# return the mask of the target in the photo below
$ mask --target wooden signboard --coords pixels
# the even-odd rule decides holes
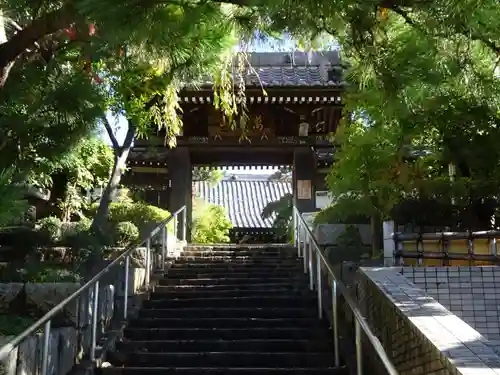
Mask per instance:
[[[297,180],[297,199],[302,200],[308,200],[312,198],[311,185],[311,180]]]

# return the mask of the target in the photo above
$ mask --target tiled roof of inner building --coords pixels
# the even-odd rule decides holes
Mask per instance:
[[[269,203],[278,200],[286,194],[291,194],[292,190],[291,184],[287,182],[271,181],[248,181],[250,180],[239,181],[224,180],[219,182],[216,186],[211,186],[209,182],[203,181],[194,182],[193,192],[206,201],[210,203],[224,207],[234,228],[268,228],[272,227],[272,219],[262,220],[261,213],[264,207]]]

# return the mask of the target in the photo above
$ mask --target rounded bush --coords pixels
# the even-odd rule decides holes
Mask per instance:
[[[122,246],[124,247],[139,239],[139,230],[134,223],[127,221],[118,223],[115,227],[115,244],[118,246]]]

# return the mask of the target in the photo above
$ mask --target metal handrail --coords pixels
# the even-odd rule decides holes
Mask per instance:
[[[54,307],[41,318],[20,334],[14,338],[8,343],[0,348],[0,361],[4,360],[11,352],[15,348],[32,335],[44,326],[43,331],[42,358],[41,375],[48,375],[48,355],[51,325],[51,320],[69,304],[74,302],[86,292],[93,288],[94,290],[93,296],[91,338],[89,358],[95,361],[95,356],[97,340],[97,323],[99,282],[105,274],[125,260],[124,291],[123,319],[127,319],[128,315],[128,296],[129,274],[130,258],[131,254],[141,246],[146,244],[146,271],[145,286],[149,286],[151,271],[154,265],[151,261],[151,241],[157,234],[161,234],[161,269],[164,270],[167,250],[168,234],[166,227],[171,221],[174,221],[174,236],[177,237],[177,216],[182,213],[183,217],[182,235],[181,240],[186,240],[186,206],[183,206],[172,214],[165,220],[160,223],[144,238],[140,239],[126,248],[120,255],[77,290]]]
[[[332,326],[334,338],[334,356],[335,364],[338,368],[340,362],[338,324],[338,296],[342,295],[353,315],[355,319],[355,332],[357,375],[363,375],[362,356],[362,347],[361,332],[363,332],[373,347],[386,369],[389,375],[397,375],[399,374],[382,345],[379,339],[374,334],[356,302],[352,297],[344,284],[335,274],[329,262],[322,253],[321,248],[316,239],[313,233],[296,207],[293,207],[294,243],[298,250],[298,255],[304,259],[304,272],[309,274],[309,279],[310,289],[314,291],[313,258],[313,250],[316,255],[316,267],[316,282],[318,301],[318,315],[321,320],[323,315],[322,278],[322,265],[325,267],[332,280]]]

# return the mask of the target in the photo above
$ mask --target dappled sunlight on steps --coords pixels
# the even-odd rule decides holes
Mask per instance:
[[[318,320],[315,294],[309,291],[307,277],[303,272],[303,265],[292,248],[280,246],[255,247],[225,246],[213,248],[188,247],[181,258],[175,260],[165,276],[161,279],[135,319],[131,320],[125,331],[123,340],[117,343],[116,351],[109,354],[107,360],[113,366],[100,369],[101,375],[182,374],[289,374],[347,374],[347,370],[334,368],[332,334],[326,322]]]

